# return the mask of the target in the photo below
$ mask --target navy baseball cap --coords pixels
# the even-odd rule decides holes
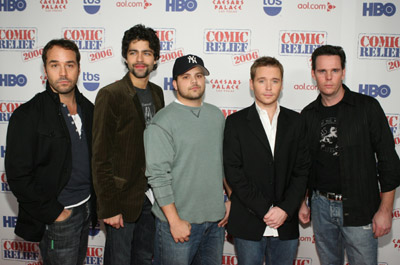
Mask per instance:
[[[209,71],[205,68],[203,60],[199,57],[195,55],[189,54],[184,56],[183,56],[176,59],[173,68],[173,79],[176,80],[177,76],[183,74],[193,68],[197,66],[198,66],[202,69],[205,76],[209,76]]]

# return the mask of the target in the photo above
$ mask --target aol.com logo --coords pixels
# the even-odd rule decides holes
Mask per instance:
[[[385,98],[389,96],[391,92],[391,90],[389,86],[385,84],[380,86],[379,86],[375,84],[360,84],[359,87],[359,93],[371,96],[371,97],[375,97],[379,96],[383,98]]]
[[[197,1],[195,0],[166,0],[166,11],[169,12],[181,12],[186,10],[190,12],[194,11],[197,7]]]
[[[25,0],[0,0],[0,11],[12,12],[15,11],[24,11],[27,5]]]
[[[380,16],[384,15],[389,17],[394,15],[396,12],[396,6],[392,3],[381,3],[377,2],[375,3],[363,3],[363,16]]]

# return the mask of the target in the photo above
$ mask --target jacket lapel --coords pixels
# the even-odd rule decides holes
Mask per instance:
[[[258,113],[254,103],[249,109],[249,111],[247,117],[248,123],[250,130],[254,133],[257,138],[268,151],[272,157],[272,153],[268,139],[262,124]]]

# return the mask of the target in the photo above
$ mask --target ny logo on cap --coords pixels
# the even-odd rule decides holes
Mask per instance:
[[[188,62],[191,63],[196,63],[197,64],[196,58],[197,59],[195,56],[188,56]]]

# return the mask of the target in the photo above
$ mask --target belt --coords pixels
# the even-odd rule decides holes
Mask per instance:
[[[318,191],[319,194],[331,200],[340,201],[342,201],[342,194],[337,194],[332,192],[328,192]]]

